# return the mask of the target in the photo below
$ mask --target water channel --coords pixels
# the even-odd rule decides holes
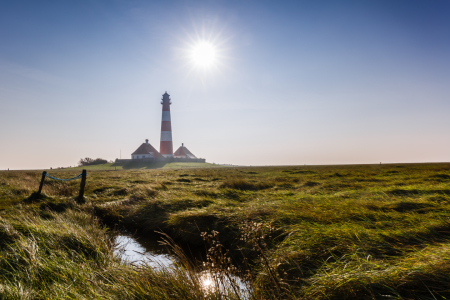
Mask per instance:
[[[169,253],[166,248],[162,246],[154,239],[137,239],[129,235],[120,234],[116,236],[116,255],[129,262],[135,265],[147,265],[153,268],[159,269],[164,268],[174,268],[174,263],[178,259]],[[204,271],[199,273],[201,282],[206,293],[217,288],[218,289],[226,294],[226,289],[221,284],[217,285],[217,280],[214,280],[214,274]],[[244,282],[237,277],[232,276],[233,281],[237,282],[239,289],[239,294],[242,299],[249,299],[249,290]]]
[[[116,242],[117,246],[116,255],[120,256],[123,259],[133,264],[146,264],[154,268],[166,268],[173,267],[173,263],[177,259],[172,256],[161,246],[154,240],[148,239],[141,239],[137,240],[131,236],[127,235],[118,235],[116,238]]]

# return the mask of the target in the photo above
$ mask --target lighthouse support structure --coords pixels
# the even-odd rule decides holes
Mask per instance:
[[[170,107],[171,103],[170,100],[170,95],[165,92],[161,101],[162,107],[162,112],[161,133],[160,148],[160,152],[164,157],[169,158],[174,158],[173,151],[172,135],[171,124]]]

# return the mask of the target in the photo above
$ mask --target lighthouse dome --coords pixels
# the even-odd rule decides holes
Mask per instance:
[[[170,100],[170,95],[166,92],[165,92],[162,97],[162,100]]]

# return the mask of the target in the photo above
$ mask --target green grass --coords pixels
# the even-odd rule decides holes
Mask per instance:
[[[176,169],[195,168],[221,168],[224,166],[208,163],[200,163],[180,162],[173,162],[164,165],[163,169]]]
[[[163,299],[201,299],[205,297],[212,299],[220,299],[221,295],[216,291],[206,295],[201,286],[200,277],[186,264],[179,264],[171,270],[156,270],[146,266],[136,268],[114,255],[114,239],[107,231],[101,228],[97,221],[90,214],[74,209],[69,209],[64,212],[56,213],[49,211],[23,211],[11,210],[9,216],[0,218],[0,299]],[[229,291],[231,299],[237,298]]]
[[[6,220],[12,215],[10,206],[20,203],[20,210],[34,209],[41,212],[46,207],[58,211],[78,209],[86,214],[93,214],[110,227],[122,227],[142,235],[153,234],[155,230],[167,232],[179,245],[189,246],[192,251],[206,248],[200,232],[220,231],[220,242],[229,250],[235,264],[251,273],[251,285],[255,299],[299,298],[306,299],[447,299],[450,294],[450,164],[405,164],[399,165],[309,166],[275,167],[181,168],[105,171],[88,171],[86,190],[87,205],[67,206],[77,194],[79,181],[66,183],[50,182],[43,188],[47,198],[40,201],[25,201],[39,185],[40,172],[0,172],[0,207]],[[78,170],[52,170],[56,177],[67,178],[78,174]],[[275,228],[270,235],[258,229],[270,225]],[[255,232],[261,235],[249,239],[246,234]],[[243,253],[248,259],[247,263],[241,263]],[[20,275],[14,284],[22,282]]]
[[[104,164],[100,164],[96,165],[85,166],[69,168],[67,169],[72,170],[80,170],[84,169],[89,170],[119,170],[123,169],[123,166],[121,165],[116,164],[112,163],[108,163]]]

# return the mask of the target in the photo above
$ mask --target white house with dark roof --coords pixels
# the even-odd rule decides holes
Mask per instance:
[[[184,146],[184,143],[182,143],[181,147],[178,148],[174,153],[174,157],[177,158],[181,158],[196,159],[197,157]]]
[[[136,151],[131,154],[132,159],[148,159],[165,158],[150,144],[149,143],[147,138],[144,143],[140,145]]]

